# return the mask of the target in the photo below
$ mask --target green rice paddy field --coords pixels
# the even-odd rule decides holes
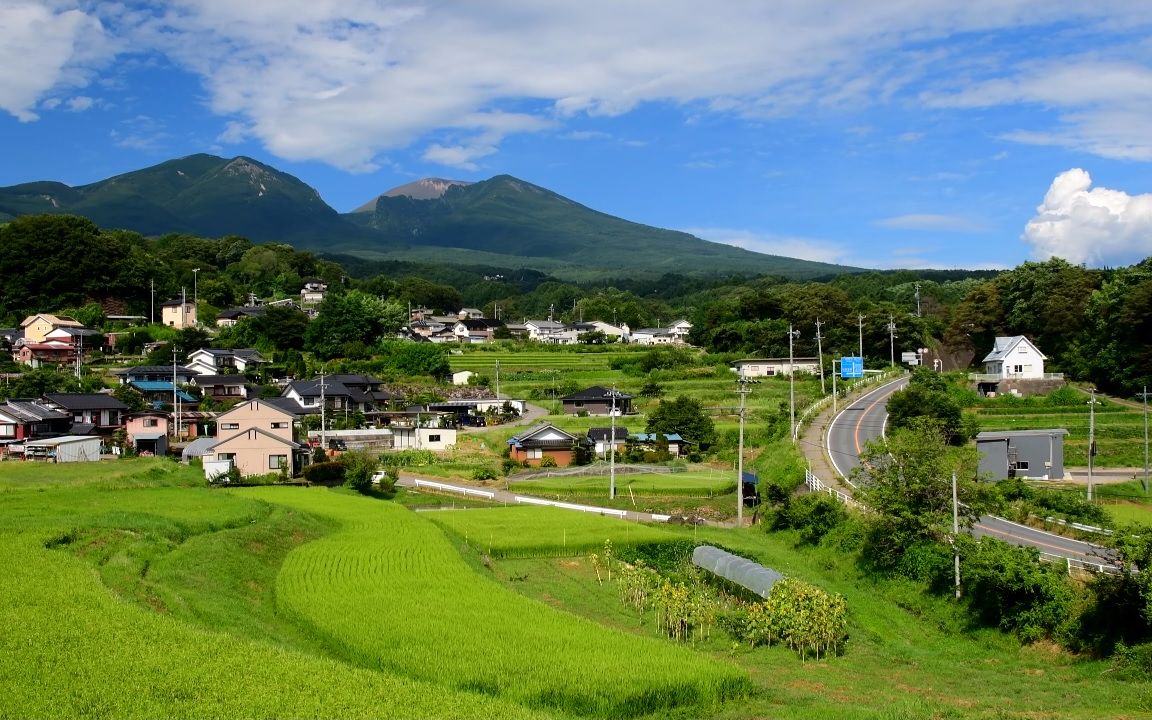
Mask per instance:
[[[800,550],[789,534],[631,525],[600,517],[521,508],[415,513],[398,504],[320,488],[206,489],[199,471],[153,458],[75,466],[0,463],[0,718],[310,717],[497,718],[589,717],[774,718],[1136,718],[1152,714],[1152,683],[1116,680],[1102,662],[1080,659],[1044,645],[1025,647],[997,632],[971,630],[949,602],[924,597],[917,587],[870,581],[832,549]],[[674,644],[624,609],[611,582],[599,583],[589,559],[564,552],[566,543],[597,547],[693,537],[719,543],[848,598],[851,637],[841,657],[802,662],[788,649],[735,646],[721,634],[695,644]],[[461,537],[490,536],[487,561]]]

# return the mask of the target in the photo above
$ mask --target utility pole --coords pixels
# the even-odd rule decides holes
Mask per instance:
[[[955,585],[955,596],[958,601],[961,596],[960,563],[959,550],[956,541],[959,533],[958,516],[957,481],[956,473],[952,472],[952,487],[953,531],[952,543],[954,551]]]
[[[1148,496],[1149,490],[1149,426],[1148,403],[1148,395],[1147,386],[1145,385],[1141,394],[1143,401],[1144,441],[1144,465],[1143,486],[1144,494]]]
[[[173,436],[174,440],[178,439],[180,427],[180,410],[177,379],[177,351],[174,345],[173,350],[173,397],[174,427]]]
[[[1088,402],[1090,409],[1088,463],[1087,499],[1090,503],[1093,499],[1094,491],[1093,478],[1093,467],[1096,450],[1094,432],[1094,407],[1097,403],[1095,396],[1095,388],[1091,389],[1091,398]]]
[[[198,310],[198,273],[201,268],[193,268],[194,282],[194,315],[196,318],[196,324],[199,325]]]
[[[915,291],[916,313],[916,317],[921,317],[921,306],[920,283],[916,282],[914,285]]]
[[[605,395],[611,401],[610,418],[611,424],[609,442],[610,480],[609,498],[614,499],[616,494],[615,489],[615,431],[616,427],[615,420],[616,415],[617,401],[621,394],[616,389],[615,384]]]
[[[744,432],[746,401],[746,397],[751,391],[749,385],[755,382],[745,378],[742,367],[737,381],[738,385],[737,391],[740,396],[737,472],[737,527],[742,527],[743,521],[743,486]]]
[[[832,391],[833,417],[837,412],[837,403],[838,399],[837,390],[837,362],[839,362],[842,371],[842,358],[838,361],[834,358],[832,361]]]
[[[150,311],[150,324],[155,324],[155,294],[154,279],[150,279],[150,290],[151,294]]]
[[[818,317],[815,323],[816,329],[816,338],[818,349],[818,358],[819,374],[821,385],[821,394],[824,395],[826,391],[825,388],[825,381],[823,369],[822,345],[821,327],[823,324]]]
[[[326,397],[325,392],[326,388],[325,375],[325,368],[323,364],[320,373],[320,393],[321,415],[321,426],[320,433],[321,447],[327,458],[326,422]]]
[[[180,319],[180,328],[182,329],[186,327],[186,287],[182,287],[181,290]]]
[[[894,317],[890,314],[889,319],[888,328],[890,336],[890,366],[895,367],[894,356],[894,340],[896,336],[895,333],[896,325],[894,321]]]
[[[860,313],[858,316],[859,340],[859,351],[858,353],[862,360],[863,358],[863,321],[866,316]]]
[[[496,393],[496,397],[499,398],[500,396],[500,366],[499,359],[496,359],[495,364],[495,373]]]
[[[790,424],[791,439],[794,444],[796,440],[795,401],[794,382],[794,360],[793,341],[800,336],[799,330],[794,330],[790,323],[788,332],[789,348],[789,402]]]

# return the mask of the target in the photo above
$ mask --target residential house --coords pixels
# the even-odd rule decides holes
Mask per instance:
[[[484,319],[485,316],[483,311],[477,308],[463,308],[457,313],[457,317],[462,320],[469,319]]]
[[[819,360],[815,358],[757,358],[743,359],[735,361],[731,369],[739,376],[746,378],[784,376],[786,377],[794,373],[800,373],[819,374],[820,369]]]
[[[606,336],[613,339],[620,340],[628,334],[628,330],[627,325],[619,326],[598,320],[590,321],[589,325],[593,326],[593,329],[602,333]]]
[[[453,333],[456,339],[461,342],[474,343],[485,343],[494,340],[497,329],[503,327],[503,323],[497,320],[481,318],[465,318],[456,322],[453,327]]]
[[[184,409],[192,409],[198,406],[199,400],[182,389],[178,385],[174,386],[170,378],[166,380],[147,381],[143,380],[135,380],[128,383],[131,387],[141,394],[145,401],[155,409],[170,407],[173,403],[177,403]]]
[[[45,342],[61,342],[69,344],[83,352],[102,351],[107,347],[107,337],[100,331],[83,327],[57,327],[45,335]]]
[[[191,380],[191,384],[201,390],[203,397],[210,397],[217,401],[229,402],[248,399],[253,391],[245,376],[232,374],[233,375],[196,375]]]
[[[82,328],[83,324],[67,316],[58,316],[46,313],[40,313],[26,318],[21,324],[24,339],[31,343],[44,343],[47,339],[47,335],[53,330],[64,327]]]
[[[640,328],[631,332],[628,341],[635,344],[644,345],[657,345],[674,344],[678,341],[676,336],[672,332],[665,328]]]
[[[294,476],[308,460],[308,448],[297,441],[294,427],[295,415],[275,405],[259,400],[250,400],[218,416],[216,441],[210,449],[212,454],[205,457],[219,461],[228,461],[238,470],[241,476],[261,475],[271,473],[284,472]]]
[[[531,465],[539,466],[545,457],[550,457],[561,467],[571,465],[575,458],[576,448],[587,441],[547,423],[532,428],[509,438],[508,442],[511,459]]]
[[[993,350],[984,358],[985,374],[995,376],[1000,379],[1045,379],[1044,364],[1046,358],[1030,340],[1022,336],[996,337]]]
[[[586,389],[561,398],[565,414],[609,415],[613,414],[618,415],[632,414],[632,396],[600,386],[593,386]]]
[[[130,409],[127,405],[108,393],[50,393],[45,395],[46,404],[52,408],[69,414],[72,418],[73,424],[70,432],[75,435],[88,434],[90,430],[102,435],[110,435],[121,427],[123,415]]]
[[[158,411],[142,411],[144,412],[128,413],[124,416],[125,422],[125,430],[128,442],[138,454],[162,456],[167,455],[168,443],[168,436],[172,427],[172,419],[170,413]]]
[[[661,435],[670,455],[675,458],[684,455],[687,443],[679,434],[675,433],[662,434],[658,433],[635,433],[629,439],[630,443],[637,446],[646,451],[655,451],[661,443],[660,439]]]
[[[369,413],[385,407],[398,396],[380,389],[382,382],[370,376],[355,374],[336,374],[323,376],[323,387],[321,378],[292,381],[282,393],[283,397],[291,399],[310,414],[320,414],[321,396],[328,412],[341,412],[347,414],[356,412]]]
[[[687,338],[693,326],[690,322],[685,319],[678,319],[668,326],[669,333],[675,338],[675,342],[682,344],[687,344]]]
[[[522,400],[499,398],[493,397],[463,398],[456,398],[425,404],[422,409],[432,412],[447,413],[452,417],[451,425],[476,426],[485,426],[491,420],[495,422],[504,422],[522,416],[526,410],[526,403]]]
[[[1068,432],[1064,429],[1037,429],[1012,431],[985,431],[977,434],[976,441],[979,457],[978,470],[981,475],[993,480],[1000,480],[1012,477],[1049,480],[1064,480],[1063,441]]]
[[[177,384],[188,384],[197,372],[185,366],[155,365],[153,366],[136,366],[120,370],[115,372],[120,378],[121,384],[130,384],[134,382],[172,382],[175,377]]]
[[[194,327],[198,324],[196,305],[185,297],[180,299],[175,299],[164,302],[161,306],[161,317],[163,325],[179,329]]]
[[[68,343],[58,341],[50,342],[30,342],[26,340],[19,340],[12,353],[13,361],[34,368],[38,368],[44,365],[53,365],[68,364],[74,362],[76,357],[76,347]]]
[[[300,303],[303,305],[318,305],[324,301],[327,291],[327,284],[320,279],[316,278],[309,278],[305,280],[304,285],[300,292]]]
[[[217,327],[230,327],[235,325],[242,320],[263,316],[266,311],[266,306],[244,306],[231,308],[221,311],[217,316],[216,323]]]
[[[447,323],[425,319],[419,319],[410,323],[409,328],[412,333],[423,337],[430,338],[441,333],[450,327]]]
[[[597,457],[608,458],[610,449],[614,446],[617,459],[624,452],[630,433],[626,427],[618,426],[614,428],[608,427],[591,427],[587,432],[588,441],[593,445],[593,451]]]
[[[577,340],[577,332],[567,329],[564,324],[550,320],[527,320],[524,324],[528,339],[543,343],[562,344],[575,344]]]
[[[197,374],[212,375],[253,372],[262,364],[268,363],[266,359],[256,350],[251,348],[227,349],[219,348],[203,348],[192,352],[188,356],[187,366]]]
[[[17,340],[22,339],[23,335],[19,328],[0,328],[0,352],[5,353],[11,352]]]
[[[68,431],[72,423],[71,415],[31,400],[10,399],[0,404],[0,446],[5,446],[30,439],[62,435]]]

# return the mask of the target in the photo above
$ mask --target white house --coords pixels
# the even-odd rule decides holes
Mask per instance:
[[[819,374],[819,362],[817,358],[793,358],[790,362],[789,358],[753,358],[734,361],[732,370],[738,374],[746,378],[782,376],[788,376],[794,372],[800,372],[814,374]]]
[[[602,332],[605,336],[619,339],[627,334],[627,326],[618,326],[598,320],[594,320],[590,324],[594,326],[596,330]]]
[[[669,333],[680,343],[687,343],[687,337],[693,327],[691,323],[685,319],[679,319],[672,323],[668,328]]]
[[[984,359],[985,373],[1003,379],[1044,379],[1045,373],[1044,362],[1046,358],[1026,336],[1012,336],[1008,337],[995,337],[994,348]]]

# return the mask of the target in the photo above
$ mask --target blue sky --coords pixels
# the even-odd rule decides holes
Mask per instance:
[[[869,267],[1006,267],[1055,255],[1091,266],[1130,264],[1152,254],[1152,18],[1142,2],[1034,0],[868,0],[726,0],[718,4],[672,0],[509,0],[410,2],[359,0],[178,0],[162,3],[0,0],[0,186],[48,178],[78,185],[196,152],[252,156],[302,178],[338,211],[348,211],[391,187],[429,176],[469,180],[509,173],[613,215],[763,252]]]

